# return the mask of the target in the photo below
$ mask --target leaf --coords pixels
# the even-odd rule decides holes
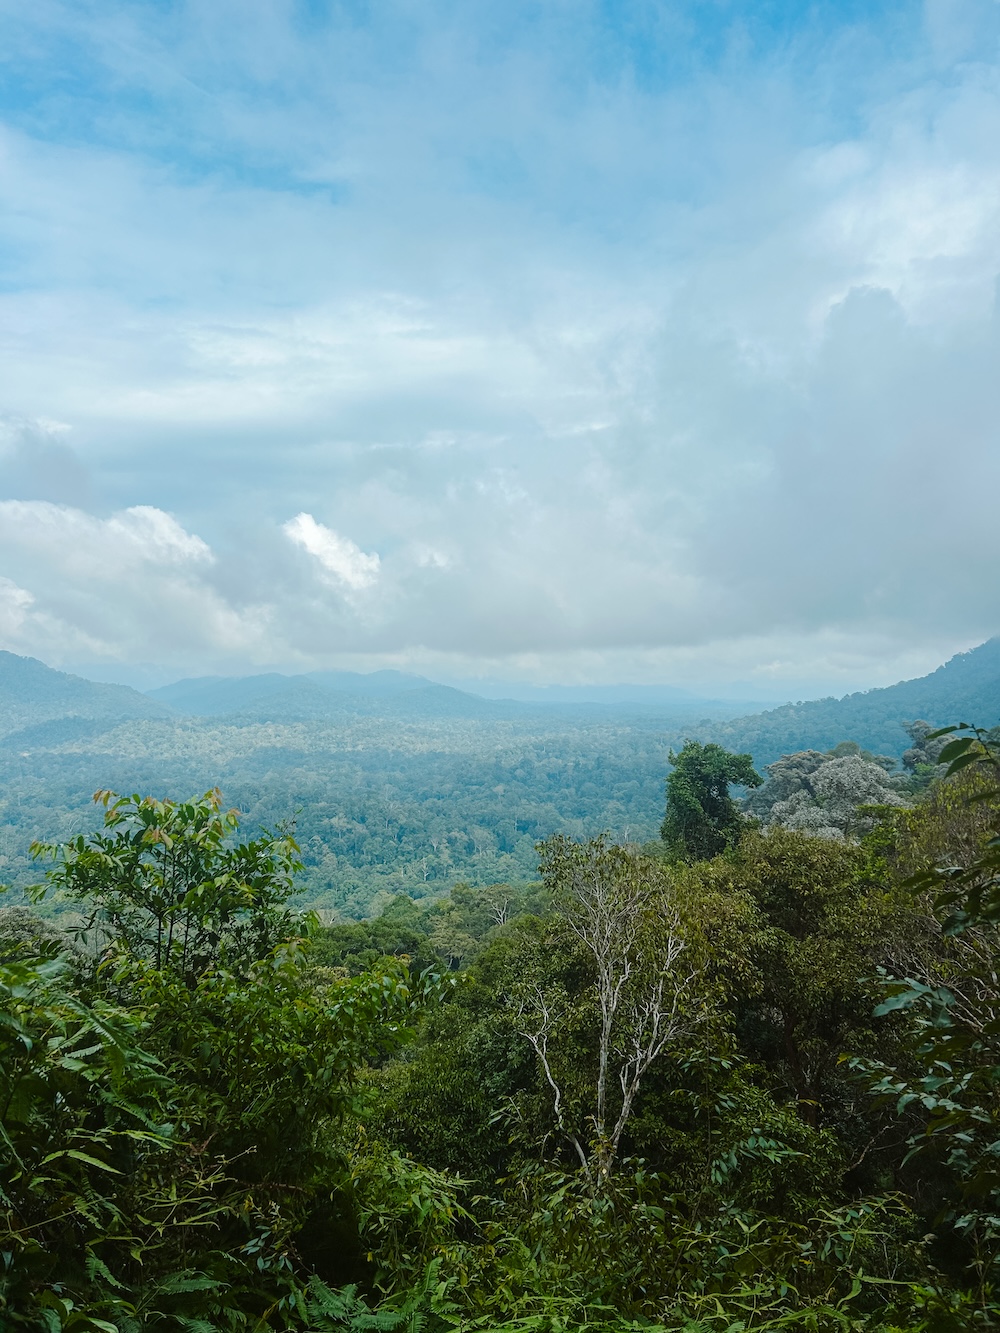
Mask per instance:
[[[949,764],[958,757],[967,753],[976,742],[976,737],[963,737],[950,742],[943,747],[938,756],[938,763]]]
[[[68,1149],[50,1154],[43,1159],[41,1164],[44,1165],[52,1161],[65,1157],[73,1158],[112,1174],[121,1175],[120,1171],[106,1163],[77,1149]]]
[[[212,1278],[200,1273],[192,1273],[188,1270],[169,1275],[158,1284],[159,1291],[165,1294],[173,1294],[205,1290],[212,1290],[224,1285]]]
[[[949,764],[948,773],[950,777],[965,767],[981,761],[982,757],[979,753],[973,752],[969,752],[958,757]]]

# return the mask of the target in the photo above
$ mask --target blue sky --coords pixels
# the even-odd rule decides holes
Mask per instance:
[[[999,537],[990,511],[1000,469],[997,280],[1000,269],[1000,6],[991,0],[918,4],[422,3],[0,3],[0,646],[104,674],[181,673],[399,665],[440,676],[678,683],[711,692],[742,681],[763,697],[846,690],[917,674],[996,631]]]

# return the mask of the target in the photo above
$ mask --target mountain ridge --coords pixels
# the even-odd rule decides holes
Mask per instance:
[[[909,743],[903,724],[920,719],[940,727],[965,720],[988,728],[1000,722],[1000,637],[995,637],[966,652],[957,654],[927,675],[834,698],[804,701],[712,725],[712,740],[752,753],[757,764],[767,764],[783,754],[802,749],[829,749],[843,740],[856,740],[866,748],[898,757]]]
[[[62,719],[77,718],[92,722],[115,722],[146,718],[160,718],[172,715],[169,708],[128,686],[93,682],[48,666],[37,659],[0,650],[0,735],[8,735]]]

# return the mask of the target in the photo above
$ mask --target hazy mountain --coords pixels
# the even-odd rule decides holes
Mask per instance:
[[[331,690],[371,697],[387,697],[422,688],[433,686],[437,684],[422,676],[389,669],[366,674],[344,671],[318,671],[306,673],[305,678]]]
[[[530,687],[501,682],[467,682],[467,688],[437,683],[419,675],[389,669],[366,674],[346,671],[318,671],[297,675],[272,673],[243,677],[206,677],[185,679],[147,691],[149,696],[190,717],[235,716],[257,720],[330,717],[343,713],[455,717],[506,717],[535,715],[539,708],[581,709],[581,716],[596,716],[600,709],[650,711],[675,720],[730,717],[764,703],[702,700],[686,691],[667,686]]]
[[[147,696],[169,706],[175,712],[189,716],[214,716],[237,712],[246,707],[253,707],[268,696],[284,694],[295,678],[277,672],[244,677],[223,677],[213,676],[185,679],[147,691]]]
[[[807,748],[826,749],[845,739],[855,740],[870,750],[898,756],[910,743],[903,729],[903,722],[922,719],[939,726],[966,720],[988,728],[1000,723],[1000,638],[994,638],[968,652],[959,654],[926,676],[836,699],[832,698],[792,704],[711,726],[711,737],[732,748],[751,751],[760,766],[784,754]]]
[[[755,700],[749,691],[743,697],[721,700],[702,697],[680,687],[623,683],[607,685],[554,685],[538,686],[495,679],[453,680],[455,687],[484,698],[550,705],[588,704],[610,706],[627,705],[659,710],[671,716],[731,716],[770,706],[775,701]]]
[[[140,718],[161,718],[171,715],[168,707],[126,686],[96,683],[53,669],[34,659],[0,651],[0,735],[7,736],[63,719],[78,719],[90,723],[109,723]]]
[[[328,689],[305,676],[285,678],[283,688],[246,700],[235,711],[219,710],[219,714],[236,725],[263,722],[284,722],[320,720],[333,722],[353,718],[406,719],[417,720],[506,716],[515,705],[498,704],[443,686],[427,684],[419,688],[368,694]]]
[[[389,670],[366,674],[342,671],[320,671],[297,675],[271,673],[242,677],[205,677],[185,679],[147,691],[148,696],[185,715],[202,717],[241,714],[262,717],[268,713],[285,716],[298,707],[304,717],[327,715],[327,711],[342,708],[344,697],[384,699],[423,688],[434,687],[434,683],[421,676]],[[332,694],[340,697],[340,704],[333,700],[324,712],[323,698]]]

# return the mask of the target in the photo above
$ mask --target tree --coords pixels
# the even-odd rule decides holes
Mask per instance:
[[[909,822],[909,847],[904,841],[903,852],[917,868],[907,883],[921,901],[929,898],[945,944],[951,946],[933,971],[892,981],[878,1013],[903,1012],[912,1024],[908,1060],[897,1067],[855,1061],[869,1078],[872,1089],[904,1115],[919,1111],[925,1128],[910,1139],[911,1155],[936,1156],[951,1177],[951,1189],[937,1219],[965,1241],[972,1267],[979,1279],[978,1301],[996,1315],[994,1300],[1000,1277],[1000,833],[1000,760],[993,734],[964,724],[928,734],[927,742],[961,731],[932,757],[946,768],[946,779]],[[956,818],[958,804],[966,805],[966,819]]]
[[[675,872],[690,893],[728,896],[738,914],[728,922],[717,907],[706,928],[713,961],[729,993],[736,1037],[743,1057],[765,1072],[776,1097],[795,1106],[805,1124],[832,1127],[849,1141],[862,1133],[857,1095],[839,1067],[841,1053],[881,1050],[882,1025],[872,1023],[871,1014],[880,997],[878,967],[891,967],[919,927],[906,894],[895,894],[869,875],[866,850],[851,843],[820,838],[776,826],[765,831],[749,830],[735,855]]]
[[[777,826],[839,841],[870,831],[874,822],[872,816],[859,813],[859,806],[906,806],[898,789],[910,781],[901,776],[892,777],[888,771],[896,767],[893,759],[868,753],[854,742],[843,742],[828,752],[808,750],[784,756],[767,767],[768,778],[743,804],[747,812],[760,819],[764,826]]]
[[[688,948],[664,870],[656,862],[598,838],[583,846],[558,835],[541,846],[541,872],[562,925],[582,948],[583,960],[593,978],[589,989],[596,1015],[596,1065],[590,1099],[590,1136],[567,1119],[563,1088],[553,1052],[571,1003],[564,993],[546,991],[535,978],[528,978],[512,1000],[517,1009],[518,1031],[532,1046],[552,1095],[552,1110],[559,1132],[567,1139],[594,1189],[606,1188],[642,1083],[650,1067],[668,1049],[693,1031],[704,1016],[694,993],[698,970]]]
[[[99,790],[93,799],[104,807],[104,830],[60,845],[33,843],[33,855],[56,862],[36,897],[53,890],[90,912],[83,932],[92,936],[100,932],[133,959],[145,961],[155,969],[177,972],[190,987],[209,966],[221,965],[234,972],[244,972],[278,946],[309,929],[313,922],[284,907],[294,890],[293,875],[301,869],[298,846],[288,833],[263,833],[256,840],[231,842],[238,829],[238,811],[223,811],[221,793],[216,789],[184,803]]]
[[[661,837],[676,858],[691,861],[709,859],[723,851],[737,839],[744,821],[737,803],[728,790],[734,784],[757,788],[763,780],[753,767],[752,757],[749,753],[735,754],[716,744],[688,741],[677,755],[670,750],[669,759],[673,767],[666,780],[667,802],[665,818],[661,827]]]
[[[296,863],[296,845],[283,835],[236,843],[237,815],[222,813],[218,791],[182,803],[98,793],[106,808],[105,831],[38,851],[55,859],[49,883],[92,909],[86,935],[102,932],[102,965],[80,985],[71,959],[49,957],[57,944],[40,937],[32,958],[30,924],[19,918],[17,949],[0,967],[0,1326],[81,1330],[156,1328],[264,1329],[275,1310],[306,1312],[302,1302],[307,1276],[339,1281],[363,1276],[366,1263],[340,1130],[359,1109],[358,1076],[369,1061],[386,1059],[410,1040],[422,1011],[450,985],[429,972],[414,979],[404,960],[385,958],[375,969],[350,979],[310,965],[297,937],[302,920],[286,907]],[[302,1327],[290,1313],[281,1328]]]

